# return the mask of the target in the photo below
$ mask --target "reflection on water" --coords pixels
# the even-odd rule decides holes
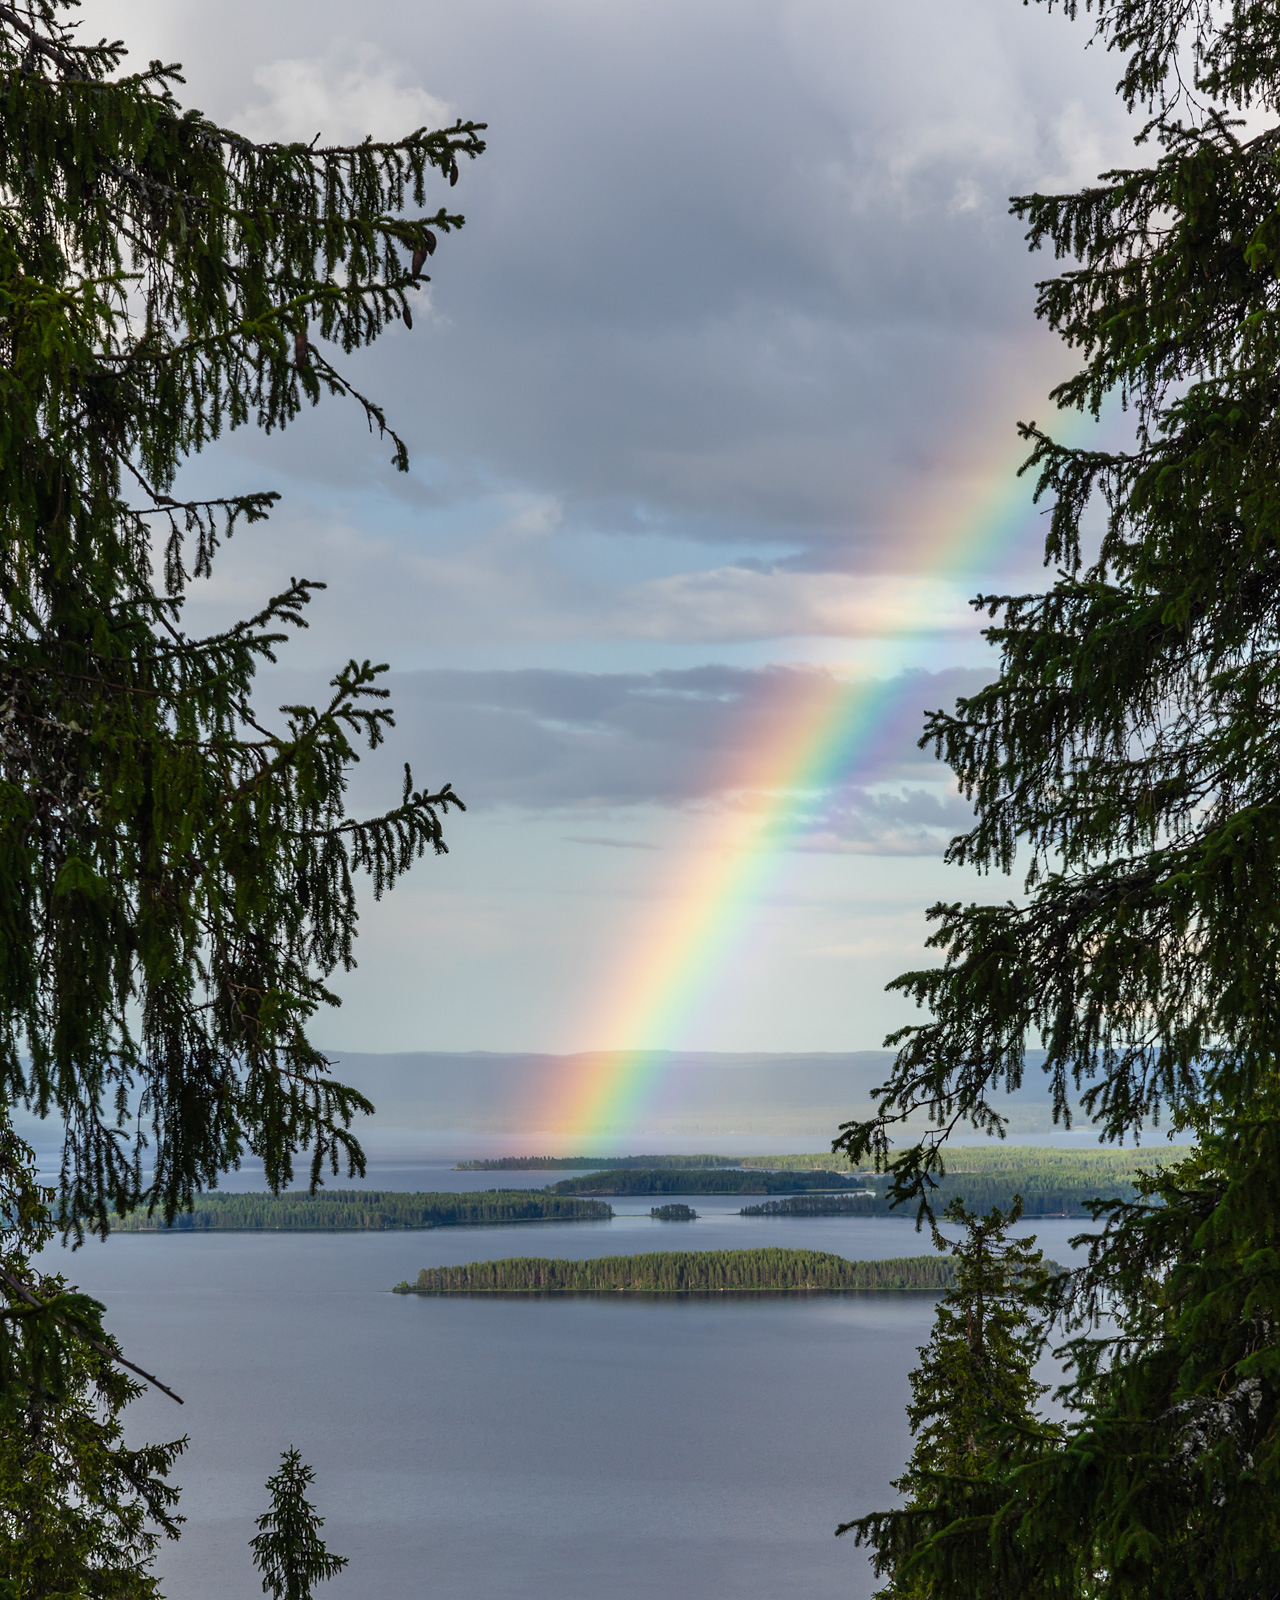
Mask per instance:
[[[295,1444],[318,1471],[316,1495],[332,1548],[352,1559],[346,1572],[319,1592],[327,1600],[401,1600],[406,1594],[477,1600],[653,1600],[654,1596],[864,1600],[874,1589],[862,1552],[831,1536],[835,1523],[888,1501],[887,1484],[906,1456],[907,1374],[930,1327],[934,1296],[916,1293],[831,1294],[395,1296],[389,1287],[427,1267],[530,1252],[529,1230],[515,1227],[414,1233],[122,1235],[56,1263],[110,1306],[109,1323],[133,1358],[171,1383],[188,1403],[181,1409],[154,1393],[135,1406],[135,1437],[192,1436],[178,1471],[189,1528],[161,1560],[169,1600],[221,1600],[260,1593],[246,1550],[267,1478],[285,1445]],[[929,1242],[900,1219],[741,1219],[730,1197],[696,1197],[701,1220],[676,1230],[637,1212],[605,1223],[540,1225],[537,1254],[582,1257],[661,1248],[804,1246],[865,1258],[925,1253]],[[1078,1222],[1046,1222],[1036,1230],[1049,1253],[1063,1260]],[[396,1188],[445,1187],[420,1171]]]

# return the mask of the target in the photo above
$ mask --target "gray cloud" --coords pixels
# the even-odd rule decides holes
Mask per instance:
[[[504,672],[429,671],[389,677],[398,726],[385,758],[362,764],[352,795],[362,804],[375,804],[387,791],[393,762],[411,760],[417,782],[451,781],[470,807],[535,812],[601,812],[629,808],[767,804],[767,796],[792,787],[813,848],[856,849],[887,840],[909,853],[934,850],[968,815],[943,789],[947,772],[915,744],[926,709],[949,704],[986,679],[978,672],[911,673],[869,686],[875,708],[868,737],[858,742],[842,766],[820,782],[800,778],[774,751],[790,747],[794,728],[829,724],[835,747],[842,718],[862,704],[857,694],[820,669],[775,666],[758,669],[709,666],[688,670],[625,674],[531,670]],[[913,787],[899,796],[884,793],[880,786],[907,780]],[[586,843],[628,843],[624,840],[594,837]]]
[[[548,0],[484,0],[467,8],[389,4],[354,18],[345,4],[206,0],[161,14],[125,5],[189,62],[194,91],[220,116],[289,135],[326,119],[338,134],[418,113],[433,96],[491,123],[490,150],[449,196],[468,212],[468,227],[436,256],[430,313],[354,363],[360,382],[386,398],[418,454],[412,483],[389,481],[382,451],[332,447],[353,420],[331,411],[298,427],[271,459],[310,485],[378,485],[418,503],[460,504],[497,487],[552,498],[570,528],[615,534],[665,533],[818,570],[901,570],[978,478],[1005,474],[1018,414],[1045,415],[1044,394],[1062,358],[1030,316],[1033,278],[1050,264],[1027,259],[1005,205],[1010,191],[1075,182],[1128,150],[1112,91],[1113,64],[1083,55],[1084,31],[1005,0],[918,0],[909,24],[870,4],[647,0],[589,9]]]
[[[594,835],[565,835],[565,842],[631,850],[651,851],[659,848],[655,844],[645,841]]]
[[[471,0],[388,0],[362,8],[326,0],[94,0],[85,27],[131,40],[136,66],[153,56],[186,63],[185,101],[258,134],[383,134],[433,114],[432,99],[490,122],[490,152],[441,197],[468,213],[464,232],[443,242],[414,322],[342,366],[386,406],[413,450],[413,473],[397,477],[353,409],[329,402],[277,438],[242,431],[190,466],[192,489],[282,488],[280,514],[237,537],[192,606],[193,629],[252,613],[295,572],[332,583],[263,704],[323,693],[314,675],[353,654],[425,669],[391,681],[401,722],[390,750],[356,769],[352,805],[369,810],[399,796],[397,761],[409,756],[420,782],[451,779],[477,813],[451,832],[454,852],[364,914],[362,968],[346,980],[338,1041],[362,1048],[585,1046],[582,996],[629,980],[667,867],[674,915],[688,865],[740,836],[741,808],[766,813],[784,734],[805,726],[825,688],[820,672],[760,666],[767,659],[845,659],[868,671],[983,657],[955,622],[957,593],[1023,582],[1037,542],[1035,522],[1008,513],[1017,417],[1047,418],[1045,395],[1067,360],[1032,318],[1033,278],[1054,264],[1028,258],[1005,202],[1011,191],[1072,187],[1133,154],[1112,94],[1115,59],[1083,50],[1085,29],[1013,0]],[[961,889],[926,861],[966,819],[942,769],[913,745],[923,711],[975,686],[983,675],[955,670],[882,683],[872,730],[840,770],[785,799],[796,820],[782,885],[733,971],[733,1005],[711,1006],[685,1042],[713,1048],[844,1049],[911,1018],[884,979],[919,960],[920,904]]]
[[[957,793],[943,790],[905,787],[895,793],[854,787],[836,791],[816,807],[801,848],[837,853],[924,856],[940,856],[951,838],[971,826],[973,812]]]

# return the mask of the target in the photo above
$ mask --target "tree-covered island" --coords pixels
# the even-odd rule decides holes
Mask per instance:
[[[192,1207],[166,1223],[161,1213],[140,1208],[113,1222],[113,1231],[223,1230],[227,1231],[374,1231],[461,1226],[503,1225],[528,1222],[604,1221],[613,1217],[613,1209],[603,1201],[555,1196],[527,1190],[497,1190],[463,1194],[345,1190],[337,1191],[267,1193],[216,1193],[197,1196]]]
[[[677,1202],[664,1204],[650,1209],[650,1217],[660,1221],[691,1221],[697,1219],[698,1213],[692,1208],[682,1203]]]
[[[869,1261],[851,1261],[830,1253],[796,1249],[765,1249],[687,1252],[656,1252],[578,1260],[520,1257],[420,1270],[415,1283],[401,1282],[392,1291],[399,1294],[572,1293],[620,1292],[676,1294],[739,1292],[821,1292],[905,1290],[943,1291],[953,1283],[952,1258],[940,1254]]]

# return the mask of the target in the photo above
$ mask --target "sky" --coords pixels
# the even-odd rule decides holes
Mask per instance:
[[[927,963],[925,906],[941,898],[1005,898],[1018,886],[945,866],[942,851],[969,816],[946,769],[915,745],[924,714],[983,683],[993,668],[967,597],[1040,585],[1043,524],[1017,471],[1019,418],[1083,440],[1088,426],[1055,413],[1047,394],[1071,360],[1034,316],[1034,282],[1056,266],[1027,253],[1009,194],[1076,187],[1133,156],[1131,127],[1112,93],[1120,63],[1087,43],[1086,27],[1011,0],[499,0],[376,0],[359,8],[318,0],[85,0],[84,31],[126,39],[135,58],[183,62],[186,103],[258,139],[388,137],[459,115],[488,122],[488,151],[439,196],[468,219],[437,251],[413,323],[339,365],[384,405],[411,449],[412,471],[398,476],[354,409],[330,400],[282,435],[236,434],[190,465],[186,488],[283,493],[271,523],[240,532],[189,604],[192,627],[246,615],[296,573],[329,583],[263,698],[268,706],[314,693],[349,656],[388,662],[398,727],[391,749],[353,775],[354,808],[393,802],[405,759],[420,784],[451,782],[470,808],[448,824],[449,851],[362,912],[358,970],[335,981],[344,1005],[314,1030],[335,1051],[866,1050],[915,1014],[883,986],[897,972]]]

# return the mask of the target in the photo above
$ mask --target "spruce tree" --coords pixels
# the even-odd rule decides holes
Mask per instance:
[[[273,1188],[291,1180],[293,1156],[309,1148],[314,1180],[326,1160],[359,1159],[347,1127],[365,1100],[333,1082],[306,1026],[333,997],[324,980],[353,959],[355,872],[368,871],[379,895],[425,850],[442,848],[441,818],[454,796],[415,788],[407,771],[401,800],[369,822],[345,816],[344,775],[362,745],[377,746],[391,721],[375,663],[351,661],[334,675],[328,701],[263,717],[253,697],[255,671],[300,624],[317,584],[298,579],[247,620],[205,639],[183,630],[183,602],[191,580],[207,576],[221,540],[267,515],[275,494],[240,491],[212,501],[183,499],[177,481],[184,459],[235,427],[282,428],[325,394],[350,397],[406,468],[406,451],[376,404],[359,396],[333,362],[404,320],[438,238],[463,222],[445,207],[423,216],[431,176],[457,181],[460,162],[483,148],[474,123],[350,146],[256,144],[178,104],[176,67],[122,73],[123,45],[79,43],[64,0],[0,3],[0,938],[0,1100],[61,1118],[67,1133],[61,1197],[67,1217],[104,1227],[110,1210],[147,1200],[171,1213],[248,1152],[261,1157]]]
[[[905,1472],[893,1485],[904,1498],[903,1508],[864,1516],[836,1529],[871,1547],[874,1571],[889,1580],[880,1600],[922,1600],[934,1594],[971,1594],[987,1600],[1029,1600],[1042,1592],[1034,1566],[1022,1560],[1009,1561],[989,1539],[989,1529],[1007,1501],[992,1470],[1026,1458],[1054,1432],[1037,1416],[1037,1404],[1046,1389],[1032,1374],[1043,1344],[1044,1318],[1037,1301],[1048,1282],[1048,1270],[1034,1240],[1011,1237],[1009,1230],[1022,1214],[1019,1200],[1007,1213],[994,1208],[984,1217],[970,1213],[957,1198],[944,1215],[964,1230],[954,1243],[932,1226],[935,1247],[952,1252],[956,1265],[955,1282],[939,1302],[931,1336],[911,1377],[912,1400],[907,1411],[915,1444]]]
[[[1108,1227],[1091,1241],[1088,1265],[1062,1285],[1061,1315],[1083,1329],[1062,1351],[1074,1371],[1063,1393],[1071,1417],[1060,1442],[1033,1455],[1019,1473],[1006,1477],[1007,1519],[996,1543],[1059,1585],[1052,1593],[1231,1600],[1280,1595],[1280,1268],[1275,1251],[1280,1204],[1280,1111],[1270,1090],[1264,1103],[1202,1127],[1200,1144],[1184,1161],[1143,1179],[1139,1200],[1098,1205]]]
[[[336,1575],[348,1564],[346,1558],[330,1554],[318,1531],[325,1524],[306,1497],[306,1491],[314,1481],[314,1469],[302,1462],[296,1448],[284,1451],[279,1471],[266,1481],[271,1497],[270,1510],[257,1519],[258,1533],[250,1542],[255,1565],[263,1575],[261,1588],[275,1600],[312,1600],[313,1585]]]
[[[839,1145],[892,1166],[897,1196],[926,1203],[951,1130],[963,1123],[1002,1133],[998,1094],[1023,1082],[1028,1045],[1043,1045],[1047,1092],[1064,1122],[1074,1093],[1106,1139],[1136,1137],[1161,1117],[1200,1138],[1200,1154],[1151,1182],[1137,1205],[1103,1207],[1104,1233],[1058,1308],[1071,1324],[1076,1373],[1065,1437],[1013,1471],[993,1468],[993,1490],[1014,1499],[990,1535],[1010,1562],[1036,1557],[1063,1593],[1231,1598],[1280,1594],[1280,1276],[1275,1267],[1280,1207],[1274,1176],[1280,1096],[1280,477],[1280,10],[1269,4],[1180,0],[1067,0],[1067,14],[1093,13],[1097,37],[1123,59],[1119,95],[1142,119],[1138,161],[1073,194],[1015,199],[1032,248],[1050,248],[1066,267],[1039,286],[1038,312],[1082,358],[1053,399],[1097,414],[1108,395],[1122,400],[1134,437],[1126,449],[1069,448],[1032,422],[1024,426],[1038,493],[1052,505],[1045,554],[1058,576],[1043,593],[978,597],[1001,668],[991,686],[930,717],[925,732],[976,807],[975,826],[951,845],[950,860],[994,873],[1025,870],[1024,893],[997,904],[942,903],[931,910],[940,965],[895,981],[929,1015],[890,1039],[900,1049],[874,1119],[845,1126]],[[909,1150],[890,1154],[894,1127],[923,1111],[933,1130]],[[1087,530],[1098,507],[1105,527],[1092,549]],[[1110,1333],[1088,1328],[1103,1311],[1116,1320]]]
[[[161,1535],[176,1537],[182,1520],[174,1510],[177,1492],[165,1479],[186,1441],[129,1447],[123,1441],[123,1411],[143,1387],[128,1375],[123,1353],[101,1324],[103,1305],[69,1287],[61,1276],[32,1270],[31,1259],[55,1235],[48,1212],[53,1193],[38,1182],[32,1152],[9,1130],[0,1128],[0,1212],[6,1220],[0,1243],[0,1275],[11,1302],[0,1341],[0,1596],[5,1600],[93,1599],[152,1600],[159,1593],[150,1567]]]
[[[184,604],[228,537],[249,538],[278,496],[249,487],[198,500],[182,489],[183,463],[235,427],[282,428],[326,396],[345,400],[406,471],[407,451],[378,404],[356,389],[341,363],[396,322],[412,327],[411,302],[439,240],[464,221],[439,198],[484,146],[476,122],[350,145],[256,143],[178,103],[179,70],[157,61],[129,72],[122,43],[83,41],[69,0],[0,0],[0,1440],[0,1548],[55,1551],[58,1574],[5,1568],[12,1595],[145,1594],[153,1529],[175,1530],[165,1475],[177,1446],[124,1450],[117,1416],[132,1390],[127,1357],[103,1331],[101,1307],[34,1263],[52,1221],[76,1236],[141,1203],[170,1217],[247,1155],[261,1159],[272,1190],[288,1185],[304,1152],[313,1188],[326,1170],[364,1170],[351,1121],[370,1104],[334,1078],[308,1030],[317,1011],[335,1002],[330,975],[352,965],[359,876],[380,896],[426,851],[441,851],[451,787],[418,788],[409,772],[383,815],[361,820],[345,812],[349,768],[393,726],[376,662],[338,664],[323,705],[262,710],[254,676],[299,626],[320,583],[300,577],[248,618],[205,638],[184,626]],[[11,1117],[19,1109],[55,1120],[65,1133],[60,1183],[49,1193],[37,1184]]]

